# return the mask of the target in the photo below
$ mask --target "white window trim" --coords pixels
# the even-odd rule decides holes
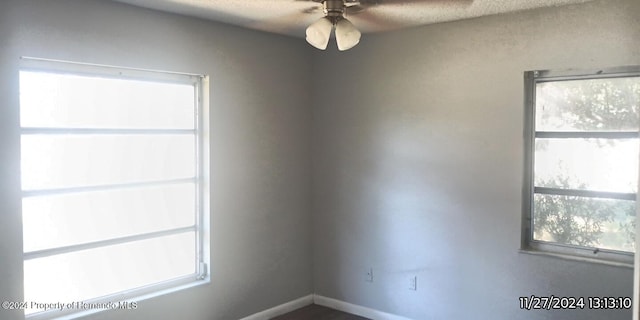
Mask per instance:
[[[20,63],[20,70],[29,71],[38,71],[107,76],[111,76],[121,79],[139,79],[176,82],[176,78],[185,83],[185,78],[195,85],[197,107],[195,116],[196,144],[196,156],[198,162],[196,166],[196,181],[197,187],[196,198],[197,216],[195,227],[187,227],[196,232],[196,273],[186,276],[85,301],[89,303],[125,302],[135,302],[210,283],[209,267],[210,263],[210,152],[209,143],[210,139],[209,116],[209,77],[205,75],[113,66],[108,65],[84,63],[22,56]],[[50,310],[27,315],[26,319],[32,320],[51,319],[74,319],[110,309],[91,309],[85,310],[73,309],[71,310]],[[81,245],[43,250],[23,254],[26,259],[78,250],[74,247],[91,247],[98,243],[90,243]],[[46,191],[22,191],[22,197],[70,190],[56,190],[50,192]],[[21,128],[21,133],[46,133],[48,129],[44,128]],[[170,234],[181,231],[186,228],[179,228],[174,230],[164,231],[154,233]],[[143,238],[147,235],[137,235],[125,238]],[[121,239],[103,241],[108,242],[119,243]],[[77,188],[88,191],[93,187]],[[170,132],[183,130],[160,130]],[[69,130],[77,132],[78,128]]]
[[[535,128],[536,94],[536,84],[544,82],[568,80],[581,80],[640,76],[640,66],[627,66],[622,67],[588,70],[578,70],[574,69],[560,70],[546,70],[528,71],[524,73],[525,91],[524,140],[524,173],[523,186],[521,247],[520,252],[529,254],[542,255],[564,259],[598,263],[629,268],[633,268],[634,254],[622,251],[590,248],[581,246],[539,241],[533,239],[533,198],[535,189],[541,189],[534,186],[534,165],[536,132]],[[585,194],[590,193],[630,200],[637,200],[637,194],[612,193],[589,191],[584,191]],[[619,138],[640,136],[640,132],[608,132],[595,134]],[[570,194],[572,190],[567,190]]]

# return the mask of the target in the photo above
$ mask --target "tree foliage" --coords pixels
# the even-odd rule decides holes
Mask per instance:
[[[637,130],[639,124],[640,92],[640,81],[634,78],[622,78],[610,80],[592,80],[580,81],[567,87],[564,94],[564,99],[567,105],[566,111],[570,114],[573,124],[577,129],[590,130],[611,130],[616,131],[621,129],[630,130]]]
[[[614,222],[618,222],[619,233],[623,235],[619,240],[621,246],[633,247],[635,230],[635,219],[628,219],[635,217],[635,205],[628,201],[603,201],[602,199],[571,196],[547,195],[536,195],[534,201],[535,215],[534,213],[535,238],[549,240],[560,243],[592,247],[597,247],[601,245],[601,240],[606,226],[615,226]],[[560,177],[544,184],[558,188],[568,188],[569,182],[568,177]],[[584,190],[584,185],[579,188]]]

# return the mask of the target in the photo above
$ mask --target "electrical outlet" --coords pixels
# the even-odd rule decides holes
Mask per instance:
[[[410,276],[409,289],[412,290],[417,291],[417,276],[412,276],[411,278]]]
[[[373,269],[371,268],[369,268],[366,273],[365,278],[366,281],[369,282],[373,282]]]

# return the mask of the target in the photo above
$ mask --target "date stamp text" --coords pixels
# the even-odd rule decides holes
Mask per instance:
[[[519,305],[520,309],[529,310],[561,310],[584,309],[602,309],[606,310],[623,309],[632,309],[632,299],[628,297],[560,297],[552,295],[550,296],[540,296],[532,295],[530,296],[519,297]]]

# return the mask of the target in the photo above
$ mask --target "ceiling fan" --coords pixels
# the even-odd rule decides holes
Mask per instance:
[[[325,50],[331,37],[331,33],[335,30],[335,36],[338,50],[342,51],[350,49],[358,44],[362,34],[346,16],[357,15],[364,12],[371,7],[389,4],[390,5],[411,5],[432,4],[437,3],[449,5],[458,5],[462,3],[470,4],[474,0],[294,0],[297,1],[313,1],[321,4],[324,16],[307,27],[306,32],[306,41],[317,49]],[[304,13],[311,14],[316,12],[319,7],[313,7],[303,11]],[[365,14],[365,19],[369,20],[373,19],[378,20],[374,15],[369,14]]]
[[[322,50],[326,49],[331,35],[331,31],[335,28],[335,35],[338,48],[341,51],[347,50],[358,44],[360,40],[361,34],[355,27],[344,15],[353,8],[361,5],[360,2],[341,0],[322,0],[322,5],[325,16],[321,18],[309,26],[306,30],[306,41],[313,46]]]

